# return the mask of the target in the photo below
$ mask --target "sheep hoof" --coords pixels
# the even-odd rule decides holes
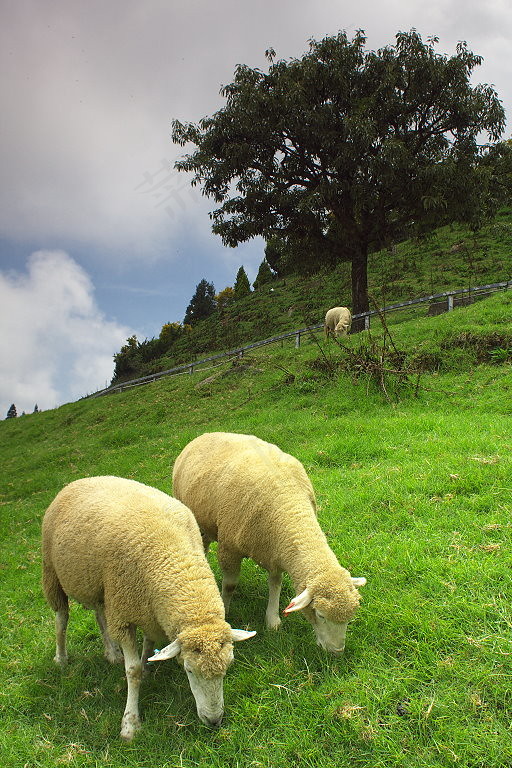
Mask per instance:
[[[267,629],[272,630],[278,630],[281,624],[281,619],[278,617],[266,617],[266,625]]]
[[[120,735],[121,739],[127,742],[131,742],[136,734],[141,728],[141,723],[139,717],[135,715],[131,714],[125,714],[123,717]]]

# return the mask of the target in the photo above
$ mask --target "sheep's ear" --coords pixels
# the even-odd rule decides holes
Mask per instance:
[[[176,639],[170,644],[158,651],[152,656],[147,660],[151,662],[170,659],[178,655],[181,649],[181,645],[180,641]]]
[[[242,641],[249,639],[256,635],[256,631],[247,631],[239,629],[231,629],[231,635],[233,642]]]
[[[361,587],[366,585],[367,581],[368,580],[364,577],[351,577],[353,585],[356,587]]]
[[[312,599],[312,595],[309,589],[306,588],[304,591],[292,599],[288,606],[283,610],[283,615],[287,615],[292,612],[300,610],[306,607],[310,603]]]

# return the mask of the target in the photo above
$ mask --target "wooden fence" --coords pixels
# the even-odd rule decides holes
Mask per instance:
[[[198,360],[153,374],[116,384],[85,397],[92,398],[114,393],[118,393],[129,388],[146,384],[157,380],[163,377],[187,373],[191,374],[200,366],[227,358],[242,357],[245,352],[290,338],[295,338],[295,347],[300,347],[301,337],[323,329],[323,323],[316,325],[310,326],[275,336],[235,349]],[[465,288],[444,292],[387,306],[379,310],[374,310],[353,315],[353,320],[359,320],[364,318],[364,326],[367,330],[370,326],[371,318],[380,314],[387,314],[430,302],[432,314],[438,314],[443,311],[451,311],[456,305],[469,303],[476,298],[483,298],[487,295],[496,291],[509,289],[512,285],[512,280],[473,288]]]

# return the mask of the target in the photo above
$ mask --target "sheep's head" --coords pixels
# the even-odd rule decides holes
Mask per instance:
[[[353,619],[359,605],[360,597],[357,587],[364,586],[367,580],[363,577],[357,578],[348,576],[348,578],[338,579],[334,582],[329,582],[325,579],[320,579],[294,598],[283,612],[286,615],[294,611],[302,610],[306,619],[311,623],[315,632],[317,643],[327,651],[337,654],[344,650],[347,627],[349,622]]]
[[[233,659],[233,642],[248,639],[257,633],[233,629],[225,621],[218,624],[193,627],[183,630],[173,642],[153,655],[148,661],[162,660],[175,657],[184,668],[196,703],[198,716],[203,723],[219,728],[224,711],[223,696],[223,680],[227,670]]]

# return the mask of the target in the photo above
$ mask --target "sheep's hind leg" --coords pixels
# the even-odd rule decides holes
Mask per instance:
[[[265,618],[267,628],[275,630],[279,628],[281,621],[279,614],[279,602],[283,575],[281,571],[273,571],[268,574],[269,595]]]
[[[126,677],[128,690],[126,704],[124,714],[122,719],[120,737],[126,741],[131,741],[141,726],[138,707],[139,693],[142,676],[142,664],[138,654],[136,640],[136,634],[135,627],[131,626],[126,632],[125,636],[120,644],[124,655]]]
[[[242,557],[236,552],[232,550],[226,550],[219,542],[218,553],[218,558],[221,568],[223,576],[222,583],[222,599],[224,603],[226,616],[227,615],[232,597],[234,591],[239,581],[240,575],[240,570]]]
[[[56,653],[54,659],[56,663],[62,666],[66,666],[68,659],[66,645],[66,633],[69,616],[69,609],[67,600],[56,612],[55,615],[56,639]]]
[[[95,609],[96,620],[100,629],[104,645],[105,653],[105,658],[111,663],[119,663],[123,661],[123,655],[120,646],[112,640],[108,632],[103,606],[97,605]]]
[[[66,665],[68,660],[66,644],[66,634],[69,616],[69,603],[68,598],[61,585],[58,579],[54,568],[47,558],[43,556],[43,577],[42,582],[43,590],[49,604],[55,612],[56,648],[56,652],[54,658],[54,662],[62,666]]]

